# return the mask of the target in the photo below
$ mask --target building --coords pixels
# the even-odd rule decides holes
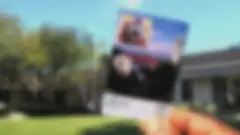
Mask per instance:
[[[240,104],[240,47],[233,47],[228,49],[219,51],[203,53],[199,54],[195,54],[183,57],[181,70],[178,81],[177,80],[176,87],[174,97],[177,102],[196,102],[204,104],[214,103],[219,105],[232,104]]]

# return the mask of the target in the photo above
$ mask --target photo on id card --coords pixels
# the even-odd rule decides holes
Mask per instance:
[[[127,55],[131,55],[134,60],[138,63],[153,63],[157,61],[167,61],[175,63],[178,63],[180,58],[181,53],[186,41],[188,30],[188,24],[182,21],[172,19],[164,17],[161,17],[149,14],[137,12],[137,11],[124,10],[120,10],[118,14],[118,20],[117,24],[115,40],[114,44],[117,49],[121,51],[126,53]]]

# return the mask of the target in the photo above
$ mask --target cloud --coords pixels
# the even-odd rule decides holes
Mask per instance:
[[[142,0],[119,0],[119,2],[122,7],[135,9],[140,8],[142,4]]]

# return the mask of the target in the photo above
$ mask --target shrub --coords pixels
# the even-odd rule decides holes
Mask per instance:
[[[107,125],[105,125],[101,127],[95,128],[97,127],[93,128],[86,129],[84,133],[82,134],[85,135],[140,135],[142,134],[137,126],[137,124],[131,121],[127,121],[125,122],[118,122]]]
[[[208,113],[212,113],[212,114],[217,112],[218,110],[217,106],[214,104],[209,104],[204,107],[204,108]]]
[[[180,110],[189,110],[190,108],[188,104],[175,104],[174,107]]]

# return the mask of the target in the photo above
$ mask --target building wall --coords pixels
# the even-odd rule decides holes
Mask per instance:
[[[240,104],[240,77],[233,76],[229,76],[225,77],[216,76],[214,77],[210,77],[203,79],[190,79],[190,83],[192,92],[192,100],[190,101],[184,101],[183,96],[184,90],[182,86],[184,81],[178,80],[175,86],[174,101],[178,103],[191,102],[195,102],[203,104],[210,104],[212,103],[217,104],[221,106],[231,105],[235,105]]]
[[[178,81],[177,79],[175,86],[174,93],[173,98],[174,96],[174,102],[178,103],[182,103],[183,102],[182,98],[181,94],[182,96],[181,92],[182,94],[181,84],[182,86],[180,78]]]
[[[195,102],[203,104],[207,104],[215,102],[213,100],[213,89],[211,79],[207,78],[208,79],[197,79],[192,81],[193,97],[193,102]]]
[[[207,78],[203,79],[195,79],[191,80],[192,97],[192,101],[189,102],[195,102],[205,104],[214,103],[213,91],[213,87],[212,83],[211,78]],[[180,79],[176,84],[175,86],[174,99],[176,103],[183,103],[187,101],[184,101],[182,96],[183,90],[181,86],[182,85],[182,81]]]

